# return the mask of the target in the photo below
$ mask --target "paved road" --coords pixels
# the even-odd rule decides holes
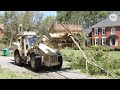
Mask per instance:
[[[22,72],[30,73],[38,75],[39,78],[42,79],[95,79],[95,78],[85,74],[81,74],[79,70],[69,70],[69,68],[66,63],[68,62],[64,62],[63,65],[62,69],[58,71],[52,70],[48,70],[44,68],[38,73],[33,73],[35,72],[31,71],[30,66],[24,65],[26,66],[22,67],[15,65],[14,60],[14,58],[12,57],[8,57],[0,56],[0,67],[2,68],[6,68],[12,70],[10,71],[19,72],[17,73]]]

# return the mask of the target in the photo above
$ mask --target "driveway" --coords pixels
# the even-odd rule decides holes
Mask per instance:
[[[32,71],[31,70],[30,66],[29,65],[25,65],[21,67],[16,65],[15,66],[14,58],[12,57],[8,57],[0,56],[0,68],[5,68],[10,70],[11,71],[19,73],[26,73],[31,74],[38,77],[38,79],[95,79],[95,77],[92,77],[92,76],[81,73],[80,74],[80,70],[69,70],[69,66],[66,64],[69,62],[63,62],[63,64],[62,69],[58,71],[54,70],[50,69],[52,70],[45,69],[47,68],[42,68],[42,70],[40,72],[36,73]]]

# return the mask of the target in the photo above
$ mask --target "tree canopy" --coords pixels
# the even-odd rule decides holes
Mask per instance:
[[[106,18],[111,12],[109,11],[57,11],[57,15],[56,20],[59,22],[64,22],[75,23],[79,24],[77,23],[82,24],[85,26],[83,27],[88,27],[95,24],[100,21]]]
[[[43,18],[43,13],[42,13],[39,11],[5,11],[1,14],[0,12],[0,23],[3,23],[5,26],[4,34],[5,32],[5,34],[2,40],[2,43],[8,44],[10,47],[12,42],[17,40],[18,29],[20,24],[24,25],[23,26],[23,30],[26,31],[34,31],[38,33],[39,34],[46,34],[50,31],[48,29],[51,27],[52,23],[57,22],[55,21],[60,22],[76,23],[79,24],[77,23],[84,25],[85,28],[87,28],[92,25],[95,24],[100,21],[106,18],[111,12],[112,11],[57,11],[57,15],[56,17],[52,16],[49,16],[45,18]]]
[[[10,46],[12,45],[10,44],[14,41],[16,41],[18,36],[17,37],[19,25],[22,24],[24,32],[25,31],[34,31],[40,34],[46,34],[47,30],[47,28],[49,28],[51,24],[52,22],[53,24],[54,19],[55,18],[51,16],[44,18],[43,17],[43,13],[42,13],[39,11],[4,11],[4,13],[0,14],[0,22],[4,24],[5,25],[4,36],[2,39],[2,43],[6,44]]]

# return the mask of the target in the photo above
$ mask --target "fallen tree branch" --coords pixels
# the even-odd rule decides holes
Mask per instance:
[[[116,76],[118,76],[114,74],[114,73],[107,70],[106,70],[100,66],[93,62],[87,59],[87,58],[82,50],[79,45],[75,40],[74,37],[69,29],[64,26],[64,24],[60,24],[70,33],[70,37],[79,49],[86,61],[86,70],[88,70],[87,63],[88,63],[101,69],[102,70],[103,70],[114,78],[117,79]],[[67,25],[67,27],[68,27],[68,26]]]

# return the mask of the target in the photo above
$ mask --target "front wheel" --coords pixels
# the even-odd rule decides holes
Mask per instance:
[[[14,54],[15,64],[19,66],[23,65],[22,64],[22,62],[19,52],[15,52]]]
[[[55,69],[60,70],[62,66],[63,62],[63,59],[61,55],[58,56],[58,61],[60,64],[56,66],[52,67]]]
[[[35,56],[34,53],[31,57],[30,63],[31,65],[32,70],[36,72],[38,72],[40,70],[41,66],[41,58],[39,56]]]

